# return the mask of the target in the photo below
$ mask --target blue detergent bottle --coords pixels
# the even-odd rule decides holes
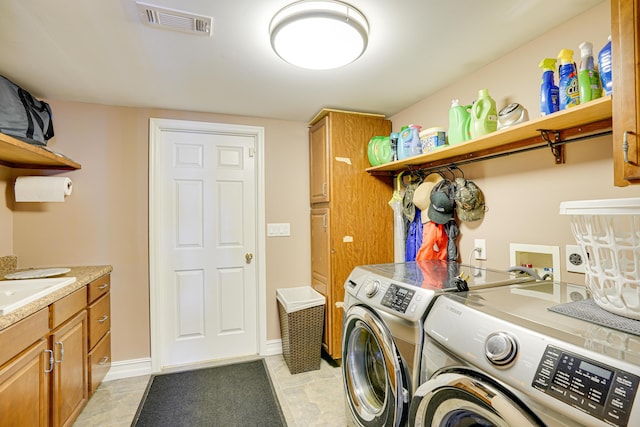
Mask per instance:
[[[555,83],[555,78],[554,73],[556,65],[556,59],[552,58],[544,58],[538,66],[543,69],[540,91],[540,111],[542,116],[548,115],[558,111],[559,109],[559,88]]]
[[[573,51],[569,49],[562,49],[558,55],[558,59],[560,60],[559,75],[559,109],[563,110],[580,104],[580,99],[578,79],[575,64],[573,60]]]
[[[608,37],[608,42],[600,51],[598,55],[598,62],[601,82],[603,90],[605,95],[610,95],[612,92],[612,68],[611,45],[611,36]]]

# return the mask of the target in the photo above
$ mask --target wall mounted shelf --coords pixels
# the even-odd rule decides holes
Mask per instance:
[[[391,174],[405,170],[429,169],[487,159],[550,146],[557,163],[563,163],[562,146],[566,143],[611,133],[612,125],[612,100],[610,95],[551,115],[535,119],[471,140],[438,149],[428,153],[365,169],[369,174]],[[554,140],[548,139],[551,134]]]
[[[0,133],[0,164],[6,166],[13,168],[45,169],[66,170],[73,170],[80,169],[81,165],[69,158],[45,148],[26,143],[10,136]]]

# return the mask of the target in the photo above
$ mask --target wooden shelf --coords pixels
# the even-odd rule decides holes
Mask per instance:
[[[0,164],[14,168],[44,169],[73,170],[80,169],[81,165],[69,158],[55,153],[45,148],[26,143],[10,136],[0,133]]]
[[[371,174],[391,174],[398,171],[407,170],[426,169],[489,158],[491,157],[549,145],[548,141],[542,135],[541,130],[548,130],[554,143],[560,143],[596,134],[610,131],[612,127],[612,104],[611,95],[551,115],[532,120],[471,140],[438,149],[428,153],[365,169]]]

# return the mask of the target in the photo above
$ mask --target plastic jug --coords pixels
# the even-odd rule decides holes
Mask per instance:
[[[449,113],[449,117],[448,140],[449,144],[454,144],[465,141],[470,139],[470,120],[471,118],[469,110],[472,106],[461,106],[458,99],[453,99]]]
[[[471,113],[470,134],[471,138],[476,138],[480,136],[488,134],[497,130],[498,118],[495,100],[491,98],[487,89],[481,89],[477,100],[473,105],[471,109]]]
[[[581,59],[578,76],[580,103],[585,103],[594,99],[600,98],[602,95],[602,91],[599,73],[596,69],[593,54],[593,45],[589,42],[584,42],[579,46],[581,53]]]
[[[419,133],[421,126],[412,124],[407,127],[403,127],[400,133],[398,156],[398,160],[422,154],[422,146],[419,137]]]
[[[563,110],[580,104],[580,98],[578,81],[576,69],[573,60],[573,51],[568,49],[562,49],[558,55],[558,59],[560,60],[559,75],[559,109]]]
[[[608,42],[599,53],[598,58],[599,69],[601,82],[605,95],[610,95],[612,92],[612,69],[611,46],[611,36],[608,36]]]

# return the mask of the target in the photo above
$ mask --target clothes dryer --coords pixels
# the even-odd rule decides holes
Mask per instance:
[[[557,312],[558,308],[589,307],[589,295],[583,286],[542,281],[534,283],[479,290],[443,296],[435,301],[425,323],[425,342],[423,346],[421,382],[412,399],[409,421],[411,426],[456,426],[465,425],[501,427],[522,426],[610,426],[640,426],[640,397],[637,392],[640,381],[640,321],[621,318],[595,323]],[[623,331],[605,325],[636,323],[635,328]],[[609,313],[596,313],[598,307],[593,303],[587,314],[609,319]]]
[[[424,337],[423,324],[430,308],[437,296],[467,289],[477,289],[532,280],[528,277],[519,278],[515,274],[501,271],[480,269],[452,262],[430,260],[415,262],[361,266],[352,271],[345,284],[342,361],[343,379],[346,396],[347,415],[351,425],[371,427],[376,426],[399,426],[407,424],[411,397],[419,384],[422,348]]]

